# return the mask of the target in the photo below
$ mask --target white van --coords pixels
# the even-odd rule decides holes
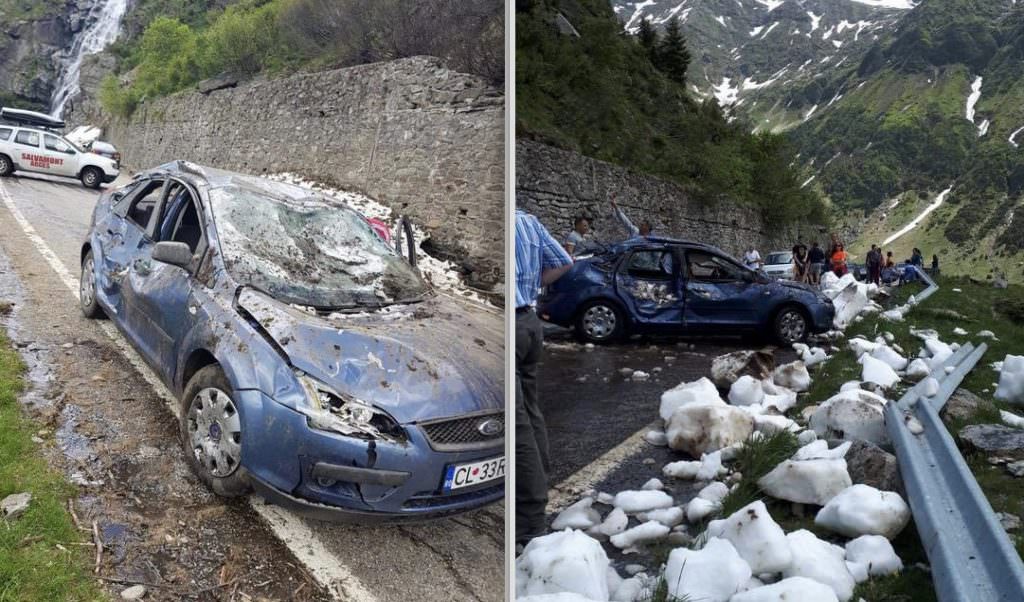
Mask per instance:
[[[73,144],[61,136],[44,128],[0,122],[0,176],[7,176],[17,171],[42,173],[79,179],[85,187],[98,188],[101,184],[114,181],[119,176],[119,162],[111,158],[87,151]],[[13,111],[6,110],[0,116],[10,118]]]

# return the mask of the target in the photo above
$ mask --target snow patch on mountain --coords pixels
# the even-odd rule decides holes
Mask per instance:
[[[756,0],[757,3],[767,8],[768,12],[770,12],[774,10],[783,4],[785,0]]]
[[[771,24],[767,29],[759,38],[759,40],[763,40],[768,36],[770,32],[778,26],[779,22],[777,21]]]
[[[717,100],[720,106],[724,106],[732,104],[736,102],[738,98],[739,88],[731,86],[731,78],[723,77],[722,82],[717,86],[713,86],[713,94]]]
[[[625,26],[626,30],[632,31],[634,27],[639,27],[639,21],[644,18],[643,14],[645,8],[657,5],[657,0],[645,0],[634,5],[634,10],[633,14],[627,22]]]
[[[918,226],[922,220],[941,205],[952,190],[952,185],[939,194],[934,202],[929,205],[916,217],[907,225],[894,234],[885,239],[882,244],[883,248],[898,239]]]
[[[723,27],[728,27],[723,16],[720,15],[715,17],[715,20],[720,23]]]
[[[911,0],[851,0],[854,2],[874,7],[907,10],[913,9],[918,3]]]
[[[981,89],[983,80],[982,76],[977,76],[971,86],[971,91],[967,98],[966,105],[966,117],[971,123],[975,123],[975,107],[981,96]]]
[[[811,18],[811,32],[813,32],[819,28],[820,22],[824,15],[816,15],[811,11],[807,11],[807,15]]]
[[[819,105],[815,104],[806,112],[803,118],[803,121],[807,121],[816,111]]]
[[[1008,139],[1009,143],[1016,148],[1019,146],[1015,139],[1018,134],[1024,131],[1024,126],[1021,127],[1011,133]]]
[[[987,134],[990,125],[990,121],[986,118],[978,127],[978,136],[981,137]]]

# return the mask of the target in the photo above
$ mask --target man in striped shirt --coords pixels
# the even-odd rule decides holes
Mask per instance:
[[[515,239],[516,283],[515,297],[516,307],[516,440],[515,445],[516,495],[516,543],[524,545],[545,532],[545,509],[547,502],[549,460],[547,430],[537,397],[537,366],[541,358],[543,335],[542,324],[534,309],[535,302],[541,288],[557,280],[572,266],[572,259],[564,249],[534,216],[517,209]]]

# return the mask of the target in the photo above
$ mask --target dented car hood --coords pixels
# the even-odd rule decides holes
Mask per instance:
[[[402,424],[481,411],[503,409],[503,341],[501,316],[496,312],[439,293],[422,302],[357,313],[318,314],[282,303],[255,289],[243,288],[236,303],[252,316],[267,335],[283,350],[292,366],[321,381],[341,394],[347,394],[386,411]]]

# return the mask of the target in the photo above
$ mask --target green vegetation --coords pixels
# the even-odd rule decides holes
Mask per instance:
[[[31,492],[32,499],[29,509],[22,515],[8,522],[0,518],[0,602],[104,600],[104,595],[90,578],[88,547],[77,545],[84,540],[66,510],[68,501],[76,490],[48,466],[31,437],[35,430],[32,423],[24,417],[16,398],[21,389],[23,366],[4,336],[0,334],[0,498],[16,493]]]
[[[733,468],[743,476],[736,487],[722,501],[720,515],[729,516],[747,505],[764,497],[757,482],[782,462],[790,458],[800,447],[795,435],[786,430],[761,438],[749,438],[737,455]]]
[[[686,69],[681,52],[671,53],[679,59],[667,65],[666,36],[659,43],[648,31],[641,39],[625,34],[607,0],[536,0],[517,3],[516,32],[517,137],[532,138],[677,182],[697,200],[708,203],[731,202],[760,207],[772,223],[787,223],[801,219],[821,224],[826,219],[823,201],[810,189],[801,189],[799,174],[791,167],[794,157],[784,137],[767,133],[752,135],[750,124],[727,119],[715,101],[696,102],[677,79]],[[580,37],[560,32],[554,18],[559,11],[573,26]],[[677,50],[686,46],[670,42]]]
[[[297,70],[317,70],[418,55],[431,55],[443,58],[455,69],[479,74],[499,83],[503,77],[503,25],[502,4],[499,0],[442,1],[410,5],[400,0],[241,0],[208,11],[201,0],[143,0],[130,18],[128,38],[114,45],[111,50],[120,60],[120,71],[129,85],[122,85],[119,75],[111,75],[101,86],[100,101],[105,110],[117,116],[130,116],[139,102],[183,90],[206,78],[224,74],[245,78],[260,74],[274,74]]]
[[[57,14],[63,8],[65,3],[59,0],[0,0],[0,23],[12,23],[19,20],[34,20]]]

